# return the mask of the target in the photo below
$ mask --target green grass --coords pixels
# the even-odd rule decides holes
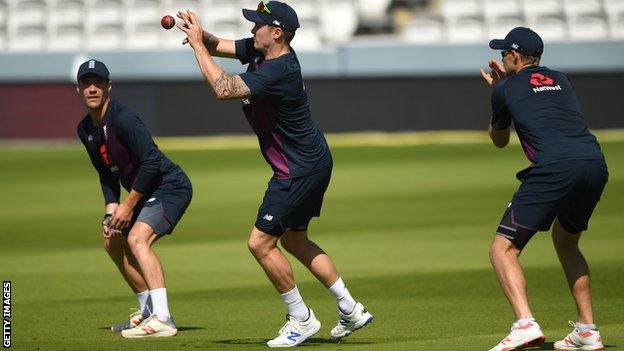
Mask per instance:
[[[281,328],[285,311],[279,298],[247,250],[245,243],[270,174],[257,150],[172,151],[167,154],[186,169],[195,187],[194,201],[174,234],[155,245],[166,271],[170,305],[181,331],[177,337],[160,340],[125,340],[107,330],[109,325],[124,318],[136,301],[103,250],[99,226],[103,208],[98,182],[84,151],[76,147],[46,150],[0,150],[0,190],[4,200],[0,206],[0,277],[13,282],[13,349],[23,350],[265,350],[264,342]],[[485,144],[393,147],[340,147],[333,150],[336,165],[321,218],[312,222],[311,237],[332,255],[355,298],[362,300],[376,318],[375,322],[338,345],[327,339],[337,317],[333,298],[300,264],[293,265],[300,290],[323,324],[320,334],[305,344],[307,350],[486,350],[506,334],[513,317],[489,264],[487,250],[498,221],[518,184],[513,174],[527,165],[517,145],[501,151]],[[611,178],[581,245],[592,269],[595,309],[599,325],[609,351],[624,349],[624,241],[622,237],[624,192],[624,142],[603,144],[610,168]],[[570,331],[566,320],[575,319],[575,309],[548,235],[543,233],[534,238],[523,255],[531,303],[550,343]]]

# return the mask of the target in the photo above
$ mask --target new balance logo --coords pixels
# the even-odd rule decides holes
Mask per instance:
[[[92,135],[88,135],[87,141],[88,140],[90,142],[94,141],[93,140],[93,136]]]
[[[297,341],[297,337],[298,338],[302,335],[296,332],[292,331],[291,331],[289,336],[286,338],[294,342]]]
[[[273,216],[269,214],[265,214],[267,215],[263,216],[263,220],[264,219],[268,221],[272,221],[274,217],[275,216]]]
[[[149,199],[145,202],[152,202],[156,200],[156,199],[157,198],[153,197]]]

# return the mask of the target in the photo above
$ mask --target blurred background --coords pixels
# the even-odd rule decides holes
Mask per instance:
[[[480,80],[479,69],[486,67],[488,59],[501,56],[487,47],[490,38],[502,38],[514,26],[529,26],[542,36],[546,45],[542,64],[569,74],[591,129],[624,128],[622,89],[624,85],[624,0],[291,0],[302,22],[293,43],[301,61],[314,117],[325,132],[454,130],[485,129],[490,114],[489,91]],[[74,138],[75,124],[85,113],[77,98],[73,87],[77,65],[90,58],[100,59],[108,65],[114,85],[112,96],[132,106],[157,136],[176,136],[250,133],[237,101],[217,102],[201,77],[191,48],[181,45],[184,34],[175,28],[168,31],[160,27],[160,17],[188,8],[199,14],[204,28],[220,37],[234,39],[250,36],[252,25],[241,16],[241,8],[256,8],[256,0],[0,0],[0,139]],[[219,60],[229,73],[242,73],[245,68],[237,60]]]

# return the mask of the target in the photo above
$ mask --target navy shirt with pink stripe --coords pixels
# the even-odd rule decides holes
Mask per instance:
[[[247,120],[257,136],[263,156],[273,169],[275,179],[286,179],[310,175],[332,166],[332,157],[324,136],[315,123],[311,115],[308,98],[301,74],[298,58],[294,51],[273,59],[266,60],[260,52],[254,49],[254,38],[249,38],[236,41],[236,54],[241,63],[248,64],[247,72],[239,75],[251,91],[251,98],[243,101],[243,110]]]
[[[581,112],[580,105],[569,80],[563,73],[551,70],[545,67],[536,66],[524,69],[500,82],[493,91],[491,99],[493,113],[492,122],[493,129],[501,130],[509,128],[512,121],[525,154],[534,167],[567,160],[578,160],[605,159],[594,136],[590,133]]]
[[[138,116],[128,107],[116,101],[111,100],[105,115],[99,125],[93,125],[90,114],[86,115],[77,126],[77,132],[89,155],[92,163],[99,175],[102,190],[106,204],[119,202],[120,194],[120,183],[128,192],[133,189],[143,194],[150,194],[160,187],[177,183],[181,175],[182,171],[180,167],[172,162],[159,150],[147,128]]]

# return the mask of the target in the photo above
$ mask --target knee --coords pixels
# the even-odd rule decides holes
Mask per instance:
[[[136,255],[136,254],[141,252],[149,247],[147,240],[144,239],[140,236],[135,234],[131,231],[128,236],[127,240],[128,246],[133,254]]]
[[[247,244],[249,250],[253,256],[257,257],[261,257],[265,255],[266,255],[267,251],[268,251],[266,245],[260,240],[259,240],[252,235],[248,240]]]
[[[254,257],[259,258],[266,256],[270,251],[276,247],[277,238],[269,237],[268,235],[255,230],[251,234],[247,242],[248,248]]]
[[[489,256],[491,261],[494,261],[497,256],[498,255],[499,255],[501,251],[499,247],[493,243],[490,245],[489,252]]]
[[[501,257],[508,255],[513,255],[518,256],[521,251],[515,247],[515,245],[509,240],[498,235],[496,235],[490,247],[489,252],[490,260],[493,261]]]

